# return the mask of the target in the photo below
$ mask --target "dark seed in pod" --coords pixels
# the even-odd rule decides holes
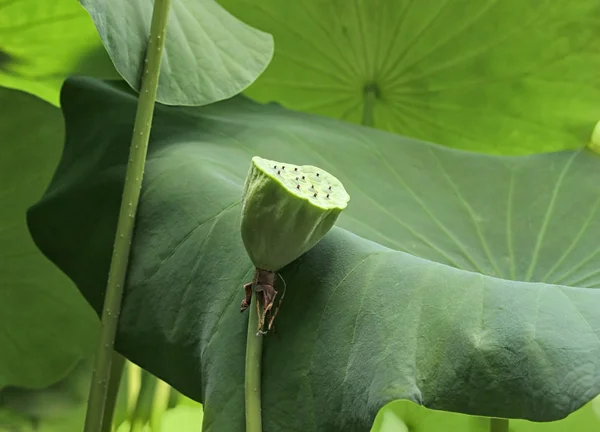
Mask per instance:
[[[285,169],[285,166],[282,166],[282,169]]]
[[[295,180],[298,181],[299,179],[299,177],[296,177]]]
[[[277,174],[280,174],[280,171],[278,169]]]
[[[315,174],[318,176],[321,174],[317,173]]]
[[[331,186],[330,185],[328,189],[331,190]]]
[[[327,194],[327,198],[331,197],[330,196],[330,194]]]
[[[317,197],[317,193],[314,193],[314,197]]]
[[[278,167],[275,165],[274,168],[275,169]]]
[[[297,189],[300,189],[300,185],[297,185]]]
[[[305,178],[305,176],[302,176],[303,181]]]
[[[297,167],[293,170],[298,171],[298,168]]]

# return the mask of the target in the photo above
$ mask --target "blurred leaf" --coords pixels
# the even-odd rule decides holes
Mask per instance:
[[[141,379],[141,386],[136,401],[135,407],[130,418],[130,424],[133,426],[131,431],[141,431],[144,425],[149,423],[153,409],[154,396],[156,387],[158,382],[156,377],[144,370],[142,370]]]
[[[0,312],[0,387],[8,385],[39,388],[47,386],[65,376],[75,363],[93,349],[97,326],[97,321],[92,310],[67,277],[41,254],[31,239],[26,223],[26,209],[41,197],[51,178],[62,152],[64,129],[60,110],[37,98],[19,91],[0,88],[0,106],[6,107],[0,119],[0,210]]]
[[[253,154],[291,163],[317,165],[341,178],[352,198],[337,227],[316,247],[282,271],[288,290],[277,323],[277,331],[266,336],[263,364],[263,411],[266,430],[309,431],[325,430],[368,431],[380,407],[395,399],[407,399],[434,409],[479,415],[544,420],[560,419],[590,400],[600,389],[600,305],[600,251],[597,240],[600,234],[600,156],[586,149],[515,158],[463,152],[333,120],[287,111],[277,106],[262,106],[240,97],[203,108],[157,107],[116,347],[124,355],[194,399],[203,401],[206,430],[243,431],[243,373],[247,318],[239,312],[243,284],[253,272],[239,233],[240,201],[245,177]],[[97,311],[101,310],[137,98],[123,88],[84,78],[67,81],[62,96],[67,125],[66,147],[61,164],[46,196],[28,212],[29,225],[37,245],[74,280]]]
[[[290,108],[361,123],[366,110],[370,111],[378,128],[453,147],[494,153],[517,154],[579,148],[587,144],[594,125],[600,118],[600,79],[600,3],[596,0],[563,1],[547,0],[526,1],[518,0],[487,1],[453,0],[308,0],[286,1],[220,0],[221,4],[250,25],[273,34],[276,41],[275,55],[269,68],[246,93],[259,101],[277,101]]]
[[[171,388],[168,384],[161,380],[156,379],[156,385],[152,402],[152,410],[150,416],[150,425],[154,432],[160,432],[165,413],[168,409]]]
[[[194,406],[180,405],[172,409],[168,410],[163,417],[162,428],[161,432],[185,432],[198,431],[202,430],[203,414],[202,408],[200,405]]]
[[[0,406],[0,431],[5,432],[35,432],[34,426],[30,420],[24,416],[7,409],[1,408]]]
[[[370,432],[442,432],[489,432],[489,419],[461,414],[432,410],[415,404],[409,401],[394,401],[384,407],[378,414]]]
[[[132,432],[131,425],[129,421],[128,420],[124,422],[116,429],[116,432]],[[149,425],[144,425],[136,432],[153,432],[150,427]],[[180,431],[183,432],[185,431]]]
[[[591,407],[599,422],[600,422],[600,397],[596,397],[590,404]]]
[[[536,423],[523,420],[514,420],[510,422],[511,432],[568,432],[572,431],[581,432],[597,432],[600,428],[600,419],[595,414],[593,405],[600,402],[599,396],[578,410],[574,412],[564,419],[559,421],[542,423]]]
[[[410,432],[489,432],[489,419],[448,412],[431,410],[408,401],[396,401],[387,405],[379,412],[372,428],[372,432],[395,432],[400,430],[394,423],[400,421],[405,422]],[[595,416],[593,405],[600,402],[600,396],[571,414],[566,418],[558,421],[537,423],[523,420],[511,420],[509,426],[511,432],[565,432],[569,431],[586,432],[594,432],[600,429],[600,420]]]
[[[179,402],[179,405],[182,405],[192,407],[200,407],[202,406],[199,402],[195,401],[194,400],[183,395],[182,395]]]
[[[38,390],[33,390],[11,387],[3,389],[0,393],[0,411],[11,414],[13,418],[4,421],[8,431],[22,432],[30,430],[35,430],[39,432],[73,432],[82,430],[90,381],[90,362],[84,361],[79,363],[67,376],[58,382],[46,388]]]
[[[84,9],[74,0],[16,0],[1,2],[0,11],[0,86],[23,90],[36,95],[54,104],[58,104],[59,91],[63,81],[68,76],[74,74],[86,75],[101,78],[113,78],[117,76],[111,61],[103,47],[92,21]]]
[[[273,54],[273,41],[271,36],[250,27],[233,17],[213,0],[174,0],[171,4],[157,97],[158,102],[175,105],[204,105],[234,96],[251,84],[266,68]],[[132,88],[139,90],[152,14],[153,0],[80,0],[91,16],[118,71]]]

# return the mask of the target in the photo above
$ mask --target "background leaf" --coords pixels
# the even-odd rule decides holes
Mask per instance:
[[[436,432],[440,431],[449,432],[489,432],[490,420],[486,418],[469,416],[462,414],[431,410],[408,401],[394,401],[384,407],[378,414],[373,425],[372,432],[401,432],[403,427],[408,432]]]
[[[0,312],[0,375],[0,388],[9,385],[28,387],[43,387],[64,376],[77,360],[91,351],[95,338],[97,321],[92,311],[66,276],[42,255],[33,242],[27,228],[25,216],[27,208],[39,199],[47,186],[59,160],[63,146],[64,128],[60,110],[31,95],[19,91],[0,88],[0,107],[11,107],[0,118],[0,210]]]
[[[271,36],[250,27],[232,16],[213,0],[174,0],[171,4],[157,97],[157,101],[165,104],[180,105],[204,105],[234,96],[251,84],[266,68],[273,54],[273,41]],[[138,90],[144,62],[147,40],[150,30],[153,2],[149,0],[79,0],[89,12],[107,49],[119,72],[133,89]]]
[[[84,9],[74,0],[17,0],[1,2],[0,8],[0,86],[24,90],[54,104],[58,104],[59,91],[63,81],[68,75],[77,74],[105,78],[114,78],[118,77],[110,59],[106,53],[90,18]]]
[[[67,376],[48,387],[43,389],[28,389],[12,387],[8,387],[0,391],[0,410],[20,415],[25,424],[35,426],[35,430],[40,432],[53,431],[74,431],[82,429],[86,402],[89,390],[90,381],[91,361],[79,361]],[[9,424],[15,429],[0,429],[4,431],[20,432],[13,421]]]
[[[383,408],[378,414],[371,432],[400,432],[398,425],[400,420],[408,426],[410,432],[490,432],[490,419],[486,418],[470,416],[462,414],[431,410],[408,401],[394,401]],[[564,419],[557,421],[540,423],[523,420],[513,420],[509,421],[510,432],[565,432],[569,431],[586,432],[593,432],[597,430],[600,417],[594,412],[594,405],[600,404],[600,397],[587,404]]]
[[[486,416],[555,420],[577,409],[599,392],[600,380],[595,372],[600,365],[600,301],[598,260],[600,156],[588,151],[569,151],[525,157],[502,157],[462,152],[332,120],[291,112],[237,98],[201,109],[157,107],[120,325],[117,347],[127,357],[191,397],[204,401],[205,430],[243,430],[243,374],[246,316],[239,313],[243,284],[253,273],[239,234],[240,199],[244,180],[252,155],[319,166],[339,177],[353,199],[338,224],[319,245],[282,271],[288,287],[275,332],[265,340],[263,385],[265,429],[297,431],[328,430],[368,431],[380,407],[395,399],[408,399],[432,408]],[[30,228],[37,245],[75,281],[96,310],[100,311],[114,233],[136,100],[121,87],[80,79],[67,81],[62,100],[67,122],[66,150],[48,194],[29,213]]]
[[[277,101],[289,108],[356,122],[362,121],[366,104],[372,103],[374,125],[379,128],[453,147],[494,153],[517,154],[579,148],[587,144],[596,121],[600,120],[600,84],[597,77],[600,66],[600,5],[599,1],[509,0],[472,2],[467,0],[301,0],[290,2],[275,0],[220,0],[221,4],[248,24],[273,34],[276,41],[276,51],[271,65],[246,94],[260,101]]]
[[[166,412],[165,416],[163,417],[162,428],[163,432],[180,432],[190,430],[200,430],[200,425],[202,425],[203,414],[202,407],[198,405],[192,406],[182,404]]]

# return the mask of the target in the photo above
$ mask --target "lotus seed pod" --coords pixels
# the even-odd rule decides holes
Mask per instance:
[[[338,179],[322,169],[312,166],[301,166],[274,161],[253,156],[245,184],[242,206],[241,229],[243,242],[250,258],[256,268],[272,271],[277,271],[290,263],[316,245],[333,226],[340,214],[347,205],[350,197]]]

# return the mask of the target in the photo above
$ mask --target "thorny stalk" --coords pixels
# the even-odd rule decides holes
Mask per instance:
[[[250,301],[246,349],[245,372],[245,404],[246,426],[246,432],[262,432],[261,382],[261,373],[262,351],[263,336],[262,332],[257,331],[261,306],[256,293],[256,282],[257,278],[255,277],[251,288],[253,292]]]
[[[162,54],[165,39],[170,0],[155,0],[149,38],[140,91],[131,146],[118,222],[103,309],[100,336],[96,354],[86,416],[84,432],[102,432],[103,423],[112,421],[104,416],[115,339],[120,313],[122,297],[133,234],[134,223],[139,199],[158,84]]]

